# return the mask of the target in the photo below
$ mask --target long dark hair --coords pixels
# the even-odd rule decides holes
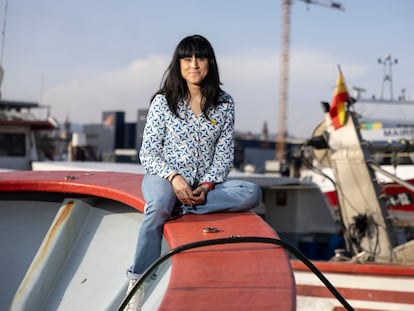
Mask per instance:
[[[171,62],[163,76],[160,90],[158,90],[154,96],[158,94],[163,94],[166,96],[170,110],[178,117],[177,107],[179,102],[187,98],[189,92],[186,81],[182,78],[180,68],[180,59],[187,57],[192,57],[194,54],[196,58],[207,58],[209,63],[208,73],[201,85],[201,92],[205,100],[202,110],[206,117],[208,118],[207,112],[210,107],[218,105],[219,95],[221,91],[220,84],[219,72],[214,51],[211,45],[207,39],[200,35],[192,35],[182,39],[176,48]]]

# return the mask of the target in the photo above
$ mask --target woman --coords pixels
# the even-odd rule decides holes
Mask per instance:
[[[208,41],[200,35],[193,35],[183,39],[177,46],[170,64],[164,75],[162,88],[154,95],[148,113],[140,155],[140,159],[146,170],[142,185],[142,191],[146,202],[144,219],[139,234],[134,261],[127,274],[130,280],[136,280],[160,255],[163,225],[171,217],[173,210],[178,211],[181,215],[189,213],[202,214],[216,212],[237,212],[250,210],[261,202],[261,190],[257,185],[246,181],[226,180],[233,162],[234,103],[231,96],[222,90],[214,50]]]

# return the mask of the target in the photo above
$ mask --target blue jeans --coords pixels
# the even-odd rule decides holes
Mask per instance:
[[[128,270],[127,276],[131,279],[136,279],[160,256],[162,236],[164,223],[170,218],[173,211],[178,205],[183,209],[183,213],[204,214],[218,212],[239,212],[246,211],[260,204],[262,197],[262,193],[259,186],[250,182],[238,180],[229,180],[216,185],[214,190],[208,192],[206,200],[203,204],[194,207],[181,205],[178,201],[174,192],[171,184],[165,179],[156,175],[145,174],[142,184],[142,190],[146,204],[145,216],[142,223],[137,241],[136,251],[133,264]]]

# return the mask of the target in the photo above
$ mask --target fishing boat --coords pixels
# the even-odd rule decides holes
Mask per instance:
[[[143,174],[108,171],[13,171],[0,173],[0,217],[1,247],[0,266],[2,270],[0,298],[0,310],[117,310],[126,294],[127,282],[125,271],[132,259],[137,235],[143,216],[144,201],[140,189]],[[164,267],[158,268],[156,280],[148,285],[143,310],[163,310],[252,309],[294,310],[296,304],[294,278],[286,251],[280,246],[253,240],[236,242],[246,237],[274,240],[279,236],[260,216],[252,212],[203,215],[188,215],[168,221],[164,228],[165,252],[189,243],[223,239],[222,243],[199,245],[197,249],[190,249],[174,256]]]
[[[413,190],[412,185],[384,169],[374,159],[372,150],[389,150],[389,146],[405,152],[412,152],[413,146],[408,142],[397,142],[384,144],[366,141],[362,137],[359,116],[353,109],[354,103],[348,103],[346,116],[343,126],[335,128],[332,121],[329,104],[323,103],[325,118],[316,135],[310,139],[309,144],[315,151],[322,150],[319,154],[329,166],[334,177],[338,209],[338,216],[344,235],[345,246],[343,250],[338,249],[332,260],[316,263],[319,268],[333,282],[356,309],[367,310],[412,310],[414,306],[414,253],[413,224],[406,214],[397,214],[389,204],[390,200],[387,196],[392,194],[383,191],[386,189],[376,176],[380,175],[388,178],[401,187],[406,187],[405,192],[410,194]],[[293,261],[298,297],[298,308],[324,310],[342,310],[339,306],[329,298],[325,291],[306,270],[301,263]]]
[[[370,156],[370,160],[379,165],[382,172],[375,171],[375,175],[381,189],[381,193],[386,200],[386,205],[389,213],[394,217],[414,225],[414,193],[407,184],[414,185],[414,154],[410,148],[414,142],[414,124],[401,118],[371,118],[364,117],[363,113],[372,116],[373,111],[380,111],[388,115],[400,114],[404,112],[407,116],[414,112],[414,102],[403,100],[394,101],[389,100],[360,99],[354,103],[362,143],[367,145]],[[333,209],[337,211],[339,205],[335,185],[335,175],[331,166],[330,149],[320,150],[312,149],[303,161],[305,167],[301,172],[301,179],[316,183],[325,195]],[[315,129],[312,136],[318,136],[326,130],[326,122],[321,122]],[[398,113],[394,111],[402,109],[403,106],[405,110]]]

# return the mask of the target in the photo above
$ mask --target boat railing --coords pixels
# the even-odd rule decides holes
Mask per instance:
[[[370,152],[381,152],[388,153],[392,152],[397,153],[407,153],[414,152],[414,141],[412,140],[387,141],[367,141],[365,140],[361,142],[361,145],[365,145]]]
[[[372,162],[367,162],[368,165],[375,171],[389,178],[393,181],[404,187],[413,192],[414,192],[414,185],[411,184],[399,178],[393,174],[383,169],[378,165]]]

